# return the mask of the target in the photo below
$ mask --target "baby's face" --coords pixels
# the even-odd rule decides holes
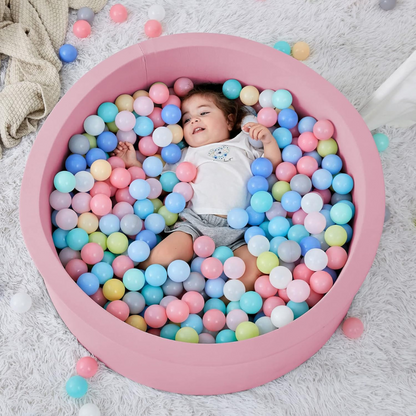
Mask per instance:
[[[230,139],[230,132],[233,127],[231,121],[226,118],[224,114],[214,103],[210,98],[205,97],[198,95],[194,95],[182,104],[182,118],[185,141],[192,147],[197,147],[212,143],[221,142]]]

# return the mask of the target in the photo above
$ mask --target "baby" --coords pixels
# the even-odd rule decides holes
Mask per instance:
[[[179,221],[172,227],[166,227],[165,232],[170,234],[153,248],[148,259],[139,265],[143,270],[152,264],[160,264],[166,267],[174,260],[179,259],[189,262],[193,257],[193,241],[202,234],[213,238],[216,246],[227,246],[233,251],[235,256],[242,258],[247,266],[245,272],[241,279],[247,291],[253,290],[256,279],[262,274],[256,266],[256,259],[248,250],[244,238],[245,229],[234,229],[228,226],[226,218],[229,211],[234,208],[246,208],[249,204],[251,195],[247,191],[247,183],[252,175],[250,165],[257,158],[263,156],[263,149],[254,148],[249,142],[249,138],[263,142],[264,156],[270,160],[274,169],[282,161],[280,149],[270,130],[261,124],[250,122],[245,124],[241,130],[240,125],[245,111],[235,101],[227,99],[222,93],[222,84],[201,84],[194,87],[182,100],[182,122],[184,137],[189,147],[182,150],[182,157],[176,165],[164,165],[164,172],[174,171],[179,163],[187,161],[197,166],[197,177],[191,184],[194,193],[185,210],[179,214]],[[137,160],[133,144],[121,141],[113,153],[124,160],[126,167],[137,166],[141,167],[141,163]]]

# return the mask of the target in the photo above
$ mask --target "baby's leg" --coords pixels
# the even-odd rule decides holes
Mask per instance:
[[[246,265],[246,269],[244,274],[240,279],[244,284],[246,288],[246,291],[254,291],[254,284],[258,277],[264,274],[258,270],[256,262],[257,262],[257,258],[251,254],[248,250],[247,245],[243,245],[234,251],[234,255],[243,259]]]
[[[144,270],[149,266],[153,264],[159,264],[167,268],[172,261],[180,259],[189,262],[193,256],[193,240],[191,235],[180,231],[176,231],[170,234],[152,249],[149,258],[145,261],[139,264],[139,268]]]

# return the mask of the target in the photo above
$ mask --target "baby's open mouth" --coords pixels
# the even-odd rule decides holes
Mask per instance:
[[[199,127],[195,129],[194,128],[193,134],[195,134],[205,130],[205,129]]]

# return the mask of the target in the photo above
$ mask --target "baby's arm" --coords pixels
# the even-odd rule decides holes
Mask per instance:
[[[243,128],[244,131],[249,132],[250,136],[253,140],[258,140],[262,141],[264,149],[264,157],[270,160],[273,166],[273,171],[282,162],[282,158],[280,149],[275,139],[267,127],[257,123],[249,122],[244,125]]]
[[[142,164],[137,160],[136,156],[136,152],[133,146],[130,142],[119,142],[117,147],[114,151],[114,156],[120,157],[125,163],[126,164],[126,168],[129,168],[133,166],[142,167]]]

